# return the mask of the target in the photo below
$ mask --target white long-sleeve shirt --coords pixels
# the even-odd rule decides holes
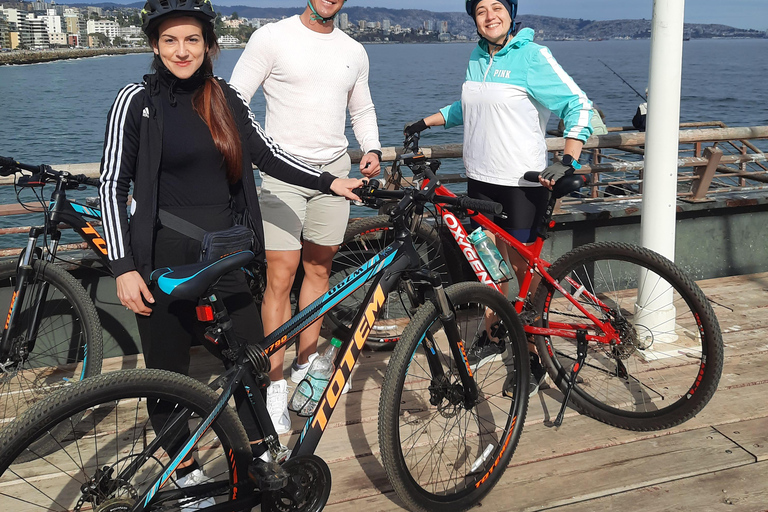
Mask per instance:
[[[266,98],[265,132],[286,151],[311,164],[320,165],[334,161],[346,152],[349,144],[345,135],[346,113],[349,109],[354,134],[363,152],[381,149],[376,115],[368,84],[369,62],[364,47],[337,28],[329,34],[318,33],[304,26],[298,15],[263,27],[252,35],[233,72],[230,82],[249,102],[260,85]]]

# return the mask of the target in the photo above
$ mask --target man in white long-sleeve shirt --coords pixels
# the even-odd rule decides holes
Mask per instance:
[[[265,131],[284,150],[323,170],[340,177],[346,177],[351,169],[345,132],[347,108],[350,113],[353,130],[364,154],[359,168],[366,177],[379,175],[381,151],[376,115],[368,84],[369,65],[367,55],[362,45],[334,27],[333,19],[343,6],[344,0],[308,0],[307,7],[302,14],[265,26],[254,33],[234,70],[230,84],[249,100],[261,85],[266,101]],[[305,274],[298,305],[303,308],[327,292],[332,260],[343,238],[349,216],[349,203],[343,198],[330,196],[284,183],[264,175],[260,200],[264,225],[267,265],[267,285],[261,310],[266,335],[291,318],[290,291],[299,263],[303,264]],[[271,384],[267,391],[267,406],[278,433],[288,432],[291,425],[287,405],[287,384],[283,377],[284,350],[272,357]],[[318,322],[301,334],[298,356],[291,368],[291,380],[297,383],[303,378],[317,350],[317,342],[322,321]]]

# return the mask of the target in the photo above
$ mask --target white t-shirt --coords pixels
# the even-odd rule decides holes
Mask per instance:
[[[314,165],[322,165],[334,161],[345,153],[349,144],[345,134],[347,108],[349,109],[353,130],[363,152],[381,149],[376,114],[368,85],[369,63],[365,48],[340,30],[335,29],[329,34],[319,33],[305,27],[298,15],[262,27],[252,35],[232,74],[230,84],[249,101],[261,85],[266,99],[265,130],[284,150]]]

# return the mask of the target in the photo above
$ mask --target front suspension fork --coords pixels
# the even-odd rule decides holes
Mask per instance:
[[[19,305],[24,304],[25,297],[29,283],[34,281],[34,269],[33,265],[37,250],[37,240],[42,234],[43,230],[39,227],[34,227],[30,230],[27,245],[20,259],[17,270],[17,281],[10,303],[0,345],[0,354],[4,358],[8,357],[16,330],[17,319],[20,311]],[[27,352],[32,352],[37,336],[42,308],[46,301],[49,284],[44,282],[35,291],[35,295],[32,300],[33,307],[29,311],[30,317],[28,321],[29,329],[27,333]],[[51,247],[47,254],[47,261],[53,261],[60,236],[59,232],[55,231],[51,238]]]
[[[439,312],[439,317],[444,329],[464,392],[464,406],[469,409],[476,403],[479,392],[470,366],[467,358],[462,337],[457,324],[454,309],[450,303],[438,273],[433,271],[421,271],[415,274],[418,278],[430,283]],[[431,334],[426,332],[423,342],[434,385],[438,384],[444,380],[444,372],[434,350],[436,346],[435,341]]]

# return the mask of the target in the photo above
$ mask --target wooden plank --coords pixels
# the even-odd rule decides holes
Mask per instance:
[[[541,397],[531,403],[520,444],[511,461],[511,466],[528,467],[533,463],[556,460],[578,454],[589,454],[593,451],[640,442],[649,442],[678,433],[702,429],[714,424],[722,424],[724,429],[740,422],[745,417],[762,419],[768,417],[768,403],[763,399],[768,390],[768,384],[735,389],[719,391],[705,409],[697,416],[684,424],[667,431],[653,432],[635,432],[614,428],[572,411],[561,428],[556,429],[543,419],[553,417],[557,413],[556,402],[552,399],[549,413],[543,410],[540,403],[550,404],[548,396]],[[335,504],[391,490],[382,467],[378,461],[377,425],[374,421],[360,424],[334,428],[326,433],[317,451],[330,465],[335,483],[331,498]]]
[[[586,512],[620,510],[624,512],[648,512],[691,511],[695,510],[711,512],[765,512],[768,508],[768,462],[762,462],[655,485],[615,495],[587,501],[574,505],[558,508],[558,512]]]
[[[753,420],[745,421],[732,424],[715,427],[723,435],[729,438],[740,445],[745,450],[755,456],[757,461],[768,461],[768,418],[759,418]]]
[[[536,510],[568,504],[679,479],[752,463],[755,458],[710,427],[697,430],[568,456],[516,467],[509,468],[500,482],[482,502],[483,511],[509,511],[513,496],[515,510]],[[363,502],[373,510],[393,510],[393,495],[367,496]],[[354,500],[336,503],[325,510],[336,512],[358,509],[362,505]]]

